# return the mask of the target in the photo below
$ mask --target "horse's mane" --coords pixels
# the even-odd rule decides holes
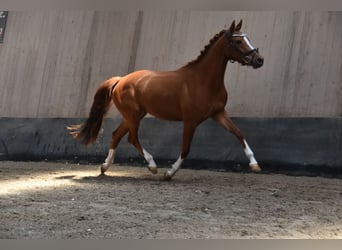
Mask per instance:
[[[226,30],[222,30],[213,37],[200,53],[200,55],[195,59],[191,61],[184,66],[187,66],[192,65],[200,61],[204,56],[207,52],[218,39],[219,38],[226,32]]]

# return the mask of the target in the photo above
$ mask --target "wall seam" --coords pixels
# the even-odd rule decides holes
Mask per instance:
[[[136,61],[141,34],[142,29],[143,17],[144,14],[143,11],[138,11],[136,21],[134,26],[134,30],[132,42],[131,52],[128,66],[127,73],[133,72],[135,69]]]

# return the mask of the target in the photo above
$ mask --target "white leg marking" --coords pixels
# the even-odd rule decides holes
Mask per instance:
[[[257,164],[257,162],[255,158],[254,159],[254,154],[250,147],[249,146],[246,140],[244,140],[245,146],[246,146],[244,150],[245,154],[249,160],[251,162],[248,164],[252,165],[250,164]]]
[[[250,147],[249,146],[246,140],[244,140],[245,145],[245,149],[244,150],[245,154],[249,160],[249,165],[252,171],[259,172],[261,169],[258,164],[254,156],[254,154]]]
[[[148,164],[148,169],[154,174],[156,174],[158,170],[157,171],[157,166],[155,162],[154,161],[153,156],[150,154],[143,148],[143,154],[146,161],[147,161],[149,165]]]
[[[106,161],[102,164],[101,171],[103,173],[108,169],[113,162],[113,161],[115,154],[115,149],[109,149],[109,151],[106,159],[104,160]]]
[[[153,159],[153,156],[150,154],[144,149],[143,148],[143,153],[145,160],[149,163],[149,167],[156,167],[156,165]]]
[[[180,155],[179,157],[175,163],[173,164],[171,169],[167,171],[167,175],[169,175],[171,177],[178,171],[180,167],[184,160],[185,159],[180,158],[182,157]]]

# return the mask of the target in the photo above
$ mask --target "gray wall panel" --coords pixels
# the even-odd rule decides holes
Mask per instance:
[[[228,112],[234,116],[282,117],[342,117],[342,12],[275,12],[269,11],[237,12],[187,11],[147,11],[143,12],[69,11],[14,11],[9,13],[4,43],[0,45],[0,117],[83,117],[87,116],[95,90],[102,81],[113,75],[123,75],[134,69],[152,69],[169,70],[177,68],[196,58],[204,47],[217,32],[229,26],[232,20],[242,18],[244,22],[243,31],[249,34],[252,44],[259,48],[265,59],[265,65],[261,69],[255,70],[234,64],[228,64],[225,82],[229,91]],[[117,111],[112,109],[110,115],[116,117]]]

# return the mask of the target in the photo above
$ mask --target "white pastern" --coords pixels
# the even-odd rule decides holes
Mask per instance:
[[[168,175],[171,177],[178,171],[180,167],[184,160],[185,159],[180,158],[182,157],[180,155],[179,157],[175,163],[173,164],[171,169],[167,171]]]
[[[149,167],[155,168],[157,167],[155,162],[154,161],[153,156],[150,154],[144,149],[143,150],[143,155],[145,159],[148,163],[149,165]]]
[[[103,173],[108,169],[113,162],[115,154],[115,149],[109,149],[109,150],[106,160],[105,158],[105,162],[102,164],[101,171]]]
[[[148,163],[148,168],[151,173],[156,174],[158,172],[156,164],[153,159],[153,156],[150,154],[144,149],[143,150],[143,155],[145,159]]]
[[[250,147],[249,146],[246,140],[244,140],[245,145],[245,149],[244,150],[245,154],[249,160],[249,164],[250,166],[252,165],[256,165],[258,164],[255,158],[254,159],[254,154]]]

